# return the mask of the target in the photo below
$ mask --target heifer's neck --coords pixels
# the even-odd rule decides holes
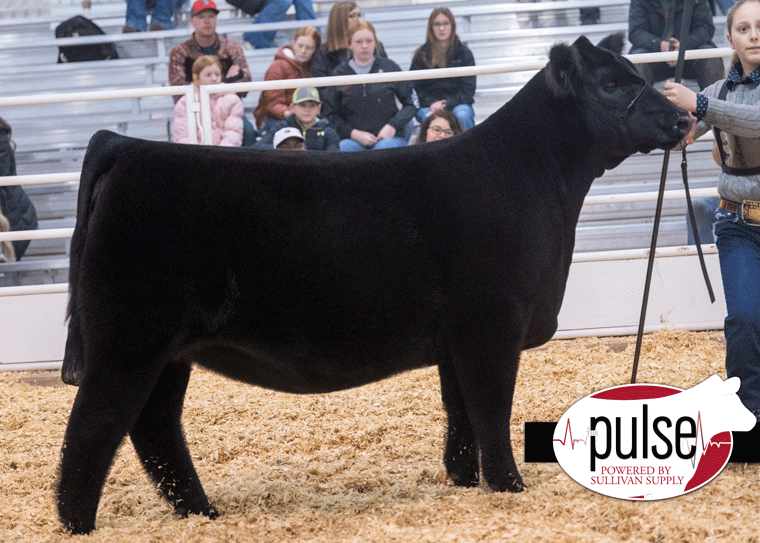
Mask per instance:
[[[554,194],[570,214],[579,215],[583,200],[595,178],[603,175],[605,159],[583,120],[583,111],[578,102],[557,100],[545,85],[543,70],[532,79],[506,104],[484,123],[492,132],[489,141],[497,142],[502,148],[503,156],[516,156],[529,158],[521,162],[523,176],[537,181],[535,188],[537,201]]]

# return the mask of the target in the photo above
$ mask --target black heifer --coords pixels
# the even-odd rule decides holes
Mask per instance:
[[[77,222],[72,242],[70,324],[62,378],[79,386],[62,449],[57,501],[62,523],[75,533],[92,531],[102,485],[121,439],[128,434],[146,470],[179,514],[215,515],[194,469],[181,428],[183,400],[193,362],[251,384],[294,393],[322,393],[358,386],[415,368],[437,364],[448,422],[444,464],[455,485],[474,486],[482,479],[491,490],[517,492],[524,488],[510,444],[510,416],[520,351],[549,341],[555,331],[574,244],[574,231],[582,203],[593,179],[635,152],[676,146],[691,123],[688,116],[640,79],[630,62],[581,38],[575,44],[554,46],[548,64],[508,103],[479,126],[448,140],[399,149],[360,153],[293,153],[191,146],[134,140],[103,131],[92,137],[83,167]]]

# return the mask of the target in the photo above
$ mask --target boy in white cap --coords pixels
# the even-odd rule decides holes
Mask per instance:
[[[254,146],[258,148],[272,148],[274,136],[281,128],[291,127],[299,131],[305,140],[306,150],[316,150],[339,151],[339,144],[340,138],[336,131],[331,127],[328,120],[319,118],[321,111],[321,101],[318,90],[314,87],[301,87],[294,92],[292,101],[291,114],[281,121],[267,121],[267,131],[262,134],[262,139]]]
[[[305,140],[298,129],[293,127],[280,128],[274,135],[273,142],[273,148],[280,150],[306,150]]]

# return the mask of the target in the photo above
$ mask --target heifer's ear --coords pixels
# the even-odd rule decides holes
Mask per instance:
[[[624,33],[620,32],[615,34],[610,35],[604,38],[599,42],[597,46],[608,50],[617,54],[622,54],[623,49],[625,42],[625,37]]]
[[[575,45],[571,46],[564,44],[557,44],[550,49],[549,59],[550,59],[545,72],[547,85],[557,98],[565,98],[569,96],[575,95],[576,84],[581,63],[580,57]]]

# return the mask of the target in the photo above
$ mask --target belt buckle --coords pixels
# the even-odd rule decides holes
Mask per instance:
[[[746,200],[742,200],[741,211],[741,216],[745,223],[752,225],[760,226],[760,201]]]

